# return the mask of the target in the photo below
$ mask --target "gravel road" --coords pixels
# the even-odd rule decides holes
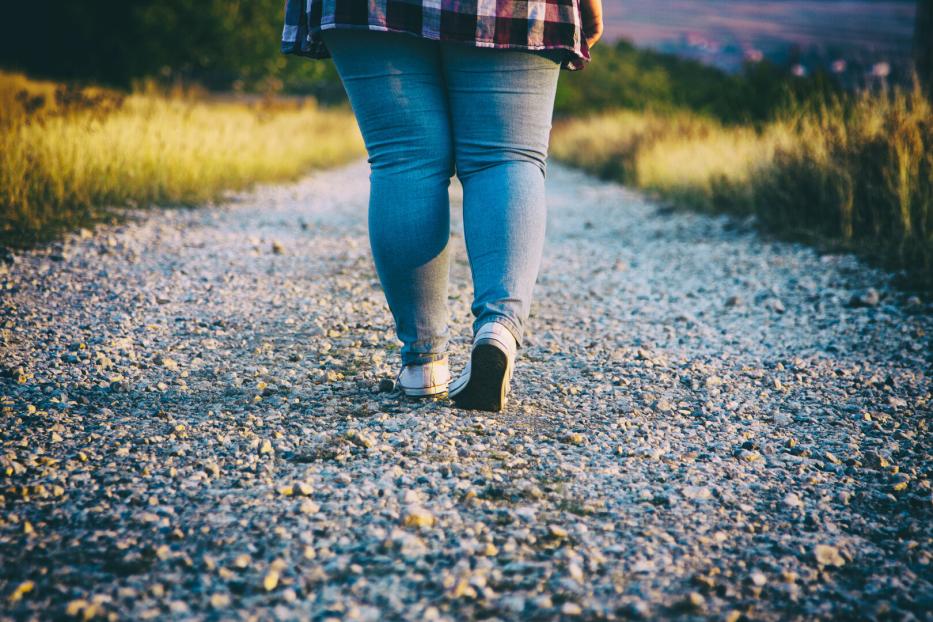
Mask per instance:
[[[744,223],[661,209],[630,191],[552,164],[549,173],[549,243],[508,411],[495,415],[452,410],[448,401],[410,402],[386,389],[400,359],[389,316],[371,264],[365,227],[366,163],[361,161],[287,186],[267,187],[200,210],[153,210],[48,248],[17,255],[0,268],[3,323],[0,380],[0,618],[416,620],[697,619],[933,619],[933,498],[931,494],[931,343],[933,307],[891,287],[891,278],[847,256],[821,256],[806,247],[765,240]],[[453,373],[465,362],[470,335],[468,267],[457,220],[451,293]]]

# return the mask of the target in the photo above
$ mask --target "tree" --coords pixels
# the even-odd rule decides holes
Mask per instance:
[[[279,51],[284,7],[282,0],[87,0],[39,0],[9,3],[0,22],[0,66],[50,78],[87,81],[127,88],[135,79],[159,77],[199,83],[213,89],[227,89],[241,85],[249,90],[259,90],[282,83],[288,88],[310,92],[324,88],[325,93],[343,92],[332,87],[339,84],[331,64],[284,57]]]
[[[917,0],[915,37],[914,46],[914,54],[917,73],[928,94],[933,95],[933,0]]]

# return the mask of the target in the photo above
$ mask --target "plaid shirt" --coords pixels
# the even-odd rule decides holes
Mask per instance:
[[[321,29],[350,28],[400,32],[435,40],[464,42],[480,47],[538,50],[547,49],[563,49],[569,52],[561,67],[570,70],[581,70],[590,57],[582,32],[579,0],[286,0],[285,19],[281,48],[283,53],[316,58],[329,58],[329,53],[320,37]]]

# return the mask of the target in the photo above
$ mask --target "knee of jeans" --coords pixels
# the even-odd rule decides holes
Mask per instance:
[[[461,147],[457,149],[455,157],[455,164],[458,177],[463,179],[487,169],[509,163],[523,162],[531,164],[540,169],[542,175],[546,175],[547,167],[547,151],[531,146],[515,146],[499,147],[483,145],[475,147]]]
[[[373,175],[405,176],[425,179],[432,178],[449,179],[454,173],[454,157],[452,144],[449,138],[442,136],[426,136],[414,132],[401,139],[388,141],[369,146],[369,161]]]

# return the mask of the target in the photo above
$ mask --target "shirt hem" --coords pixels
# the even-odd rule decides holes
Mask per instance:
[[[570,53],[569,57],[561,63],[561,68],[570,71],[582,70],[590,60],[589,53],[571,45],[561,44],[544,45],[538,46],[525,44],[505,43],[498,43],[491,41],[478,41],[474,39],[461,39],[450,37],[442,37],[437,33],[418,33],[404,29],[395,29],[382,25],[338,24],[323,24],[311,28],[305,41],[300,41],[298,36],[295,40],[282,40],[282,54],[301,56],[314,59],[323,59],[332,58],[320,36],[321,31],[342,29],[357,30],[366,30],[376,32],[392,32],[435,41],[454,42],[482,49],[506,49],[532,51],[562,50]]]

